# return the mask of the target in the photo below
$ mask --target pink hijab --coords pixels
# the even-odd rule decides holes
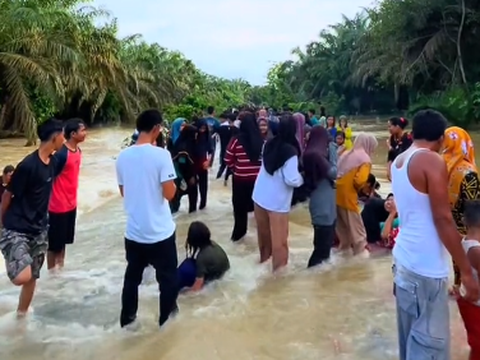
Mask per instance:
[[[366,163],[371,163],[371,156],[378,145],[378,141],[376,139],[374,135],[366,133],[359,133],[356,137],[352,149],[343,153],[338,160],[337,167],[337,178],[340,178],[352,170]]]
[[[295,119],[296,125],[296,134],[295,134],[301,150],[303,154],[303,152],[305,148],[305,126],[306,122],[305,117],[304,115],[298,112],[293,114],[293,118]]]

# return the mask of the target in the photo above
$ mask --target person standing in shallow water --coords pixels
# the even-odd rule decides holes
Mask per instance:
[[[175,238],[176,226],[169,207],[169,201],[174,198],[176,191],[175,181],[176,173],[170,153],[165,149],[151,145],[162,129],[163,118],[158,110],[146,110],[139,115],[136,122],[136,127],[139,132],[137,143],[123,150],[119,155],[116,162],[117,179],[120,193],[123,199],[127,220],[124,243],[127,263],[122,293],[122,306],[120,318],[120,324],[122,328],[133,323],[136,319],[138,307],[138,288],[142,281],[143,273],[146,267],[151,265],[155,268],[157,281],[160,287],[160,307],[158,324],[162,327],[169,318],[172,312],[177,309],[176,302],[178,294],[178,285],[177,268],[178,262]]]
[[[479,285],[472,272],[470,264],[461,244],[462,237],[457,231],[450,207],[448,196],[448,174],[445,162],[438,153],[442,147],[447,123],[446,119],[438,112],[431,110],[422,110],[413,117],[413,145],[395,159],[391,167],[392,187],[401,228],[397,236],[393,250],[393,260],[394,294],[396,299],[399,360],[433,359],[444,360],[450,359],[449,299],[447,291],[450,268],[449,253],[460,269],[463,284],[466,289],[465,300],[475,302],[479,297]]]
[[[463,222],[463,212],[466,201],[480,199],[480,182],[478,176],[478,172],[475,161],[475,156],[473,143],[469,134],[463,129],[459,127],[449,127],[445,132],[442,155],[446,163],[449,178],[448,183],[448,191],[449,201],[455,223],[460,234],[466,235],[466,228]],[[455,276],[454,283],[456,286],[460,285],[460,272],[455,264],[454,269]]]
[[[77,213],[77,197],[82,154],[79,144],[85,140],[86,134],[86,128],[84,122],[80,119],[72,119],[67,121],[64,127],[64,134],[66,141],[62,148],[54,153],[58,166],[59,174],[55,179],[49,205],[49,219],[47,264],[47,268],[51,270],[55,268],[63,268],[65,259],[66,245],[73,244],[75,235],[75,229]]]
[[[48,245],[47,235],[48,221],[48,207],[54,179],[58,172],[56,159],[51,155],[62,147],[64,142],[63,127],[60,120],[50,119],[38,126],[37,133],[41,143],[38,149],[24,158],[17,166],[7,187],[3,194],[1,203],[3,219],[3,227],[0,239],[0,249],[5,259],[7,274],[13,284],[22,287],[17,311],[19,317],[26,315],[33,298],[37,280],[40,276],[40,271],[43,265]]]
[[[314,230],[314,249],[308,263],[308,267],[316,266],[329,259],[331,250],[335,236],[336,206],[336,197],[335,182],[337,175],[337,148],[335,144],[330,141],[328,132],[324,127],[316,126],[312,128],[303,157],[305,185],[310,194],[309,209],[312,223]]]
[[[352,247],[354,255],[368,255],[367,246],[366,231],[360,213],[360,208],[358,202],[358,195],[367,183],[372,165],[371,156],[374,152],[378,144],[376,139],[373,135],[364,133],[359,133],[355,140],[352,150],[347,151],[338,159],[337,189],[336,198],[337,210],[336,233],[340,242],[339,250],[344,251],[349,251]]]
[[[272,267],[275,271],[287,265],[289,254],[288,242],[289,228],[289,221],[288,216],[290,211],[294,188],[303,185],[303,179],[298,169],[300,149],[295,133],[296,123],[292,115],[282,117],[280,121],[277,135],[266,143],[263,152],[263,162],[258,176],[256,180],[252,196],[254,203],[255,218],[257,223],[257,232],[261,264],[272,257]]]
[[[406,126],[407,128],[409,122],[406,118],[400,117],[392,117],[388,123],[388,129],[391,135],[387,141],[388,152],[387,163],[387,179],[391,182],[391,175],[390,171],[392,162],[394,161],[396,157],[408,149],[411,145],[413,140],[411,134],[405,131]]]
[[[225,162],[233,173],[232,188],[232,201],[234,217],[234,226],[231,237],[231,241],[237,241],[241,239],[246,235],[248,226],[248,213],[253,211],[253,204],[252,195],[256,179],[261,167],[261,154],[264,142],[259,130],[257,122],[254,114],[250,112],[246,112],[240,115],[241,122],[239,132],[233,137],[228,146],[225,156]]]
[[[201,210],[205,208],[207,204],[208,186],[208,170],[211,164],[210,159],[213,155],[214,148],[212,146],[213,142],[210,133],[210,129],[206,119],[196,119],[194,123],[197,129],[197,136],[195,150],[195,160],[198,189],[200,196],[200,200],[199,209]]]

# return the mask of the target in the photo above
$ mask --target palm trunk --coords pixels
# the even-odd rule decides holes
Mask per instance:
[[[461,40],[465,23],[466,13],[465,0],[460,0],[461,10],[462,11],[461,20],[458,31],[457,38],[457,45],[456,43],[457,51],[457,57],[459,61],[459,68],[461,75],[464,86],[465,84],[466,86],[467,82],[463,61],[461,46]]]

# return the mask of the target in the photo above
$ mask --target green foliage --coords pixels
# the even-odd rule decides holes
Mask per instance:
[[[480,83],[476,83],[471,92],[468,88],[460,86],[453,86],[441,92],[431,95],[426,96],[424,95],[419,97],[409,110],[409,113],[412,115],[416,112],[422,109],[431,108],[441,112],[452,124],[465,128],[467,128],[479,120],[480,111],[479,113],[480,95]]]
[[[268,84],[263,88],[255,90],[254,99],[259,99],[261,94],[267,103],[277,106],[288,103],[302,103],[309,102],[325,106],[328,113],[371,114],[400,111],[413,108],[422,103],[436,103],[446,112],[452,113],[457,123],[469,124],[480,117],[475,114],[480,108],[475,99],[479,99],[480,88],[471,85],[480,82],[480,52],[474,51],[480,44],[478,34],[480,30],[480,10],[477,0],[379,0],[374,6],[351,18],[344,17],[339,23],[330,26],[320,32],[318,39],[292,51],[296,58],[273,66],[268,75]],[[411,99],[415,104],[409,107]]]
[[[118,39],[116,19],[109,16],[105,11],[85,6],[82,0],[0,0],[0,108],[8,110],[0,113],[0,130],[24,133],[30,142],[34,141],[36,124],[55,114],[59,118],[81,117],[88,123],[101,122],[132,122],[137,114],[146,108],[162,108],[168,117],[189,116],[204,111],[209,104],[215,106],[221,111],[224,107],[237,106],[247,101],[246,94],[251,86],[243,80],[226,80],[205,74],[179,52],[171,51],[157,44],[148,44],[138,34]]]

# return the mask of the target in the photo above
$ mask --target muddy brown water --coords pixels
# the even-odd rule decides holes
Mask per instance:
[[[334,256],[331,263],[315,270],[305,270],[312,247],[312,232],[308,211],[305,206],[299,206],[292,211],[290,218],[290,265],[282,274],[272,276],[268,265],[258,265],[254,220],[250,222],[249,234],[241,244],[233,245],[229,240],[232,224],[230,189],[211,176],[207,209],[192,216],[185,213],[185,205],[176,217],[179,260],[183,259],[186,230],[192,220],[202,220],[211,228],[214,239],[224,247],[231,259],[231,270],[222,281],[211,285],[199,293],[183,295],[179,298],[180,314],[161,331],[156,326],[158,311],[158,290],[152,272],[147,270],[140,291],[139,319],[142,326],[138,332],[132,333],[119,330],[118,321],[121,290],[125,265],[123,243],[125,218],[115,179],[114,163],[124,138],[130,135],[130,130],[110,128],[91,131],[83,147],[84,158],[81,173],[79,196],[79,213],[76,242],[68,250],[66,267],[60,274],[50,275],[44,268],[33,304],[33,311],[25,321],[15,321],[14,316],[19,290],[8,282],[2,263],[0,273],[0,360],[86,360],[107,359],[130,360],[135,358],[146,360],[223,360],[228,359],[251,360],[377,360],[397,359],[394,299],[392,293],[391,256],[386,256],[364,260],[343,259]],[[361,130],[376,133],[380,146],[375,156],[374,172],[381,180],[385,180],[386,139],[387,133],[383,125],[362,126]],[[451,308],[454,359],[465,359],[468,349],[462,324],[453,301]],[[1,140],[1,168],[8,163],[14,164],[33,149],[23,147],[22,140]],[[389,185],[384,181],[381,192],[388,193]],[[480,140],[480,134],[474,134],[474,140]]]

